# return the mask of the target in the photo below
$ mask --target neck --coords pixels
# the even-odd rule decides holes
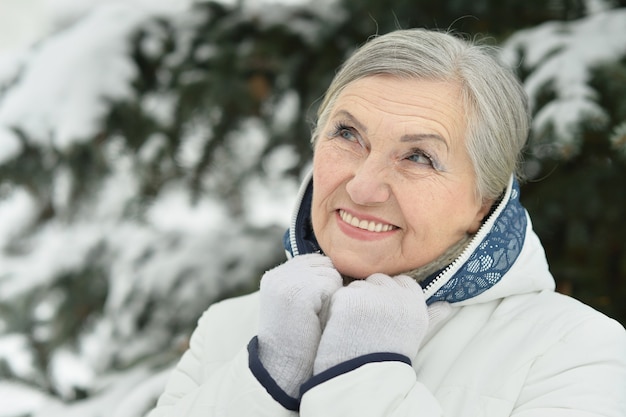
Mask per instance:
[[[466,234],[464,237],[450,247],[441,255],[433,261],[423,266],[404,273],[413,278],[419,283],[435,272],[444,268],[454,261],[460,255],[474,235],[472,234]]]
[[[420,283],[422,281],[435,272],[444,268],[451,263],[460,255],[474,235],[472,234],[466,234],[464,237],[450,247],[441,255],[433,261],[423,266],[404,273],[404,275],[410,276]],[[343,275],[344,286],[355,280],[354,278]]]

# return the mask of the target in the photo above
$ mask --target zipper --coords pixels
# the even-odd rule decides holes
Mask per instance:
[[[296,234],[297,220],[301,206],[303,200],[305,195],[312,176],[312,170],[310,170],[305,176],[302,181],[300,188],[296,197],[294,208],[292,215],[291,223],[289,231],[289,239],[292,253],[294,257],[299,255],[299,249],[297,243]]]
[[[423,290],[424,295],[426,300],[433,296],[447,281],[454,271],[455,271],[465,262],[491,230],[496,220],[509,202],[513,187],[513,182],[514,178],[512,174],[505,193],[497,208],[492,213],[487,220],[479,229],[475,235],[458,257],[433,279]]]

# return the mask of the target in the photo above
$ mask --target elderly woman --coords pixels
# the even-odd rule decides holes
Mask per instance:
[[[372,39],[351,56],[336,75],[319,110],[314,136],[313,172],[304,181],[292,225],[284,240],[290,259],[263,275],[259,292],[215,304],[203,315],[184,355],[150,417],[269,416],[520,416],[615,416],[626,416],[626,331],[615,321],[571,298],[556,293],[543,250],[520,201],[515,174],[530,126],[525,95],[514,75],[495,62],[486,49],[443,33],[420,30],[401,30]]]

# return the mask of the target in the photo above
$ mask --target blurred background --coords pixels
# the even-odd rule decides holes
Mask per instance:
[[[529,94],[535,119],[525,164],[528,181],[522,188],[522,199],[543,242],[560,291],[573,296],[626,324],[626,253],[624,216],[626,207],[626,0],[395,0],[170,1],[138,0],[0,0],[0,417],[75,416],[141,417],[154,403],[201,313],[216,300],[256,290],[261,272],[283,260],[281,236],[287,226],[298,185],[311,159],[310,130],[317,103],[341,61],[371,35],[409,27],[450,29],[501,47],[500,58],[517,71]]]

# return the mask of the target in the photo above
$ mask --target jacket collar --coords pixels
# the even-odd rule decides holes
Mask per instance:
[[[434,274],[422,283],[428,303],[439,301],[445,301],[453,303],[465,301],[479,295],[497,284],[516,262],[523,248],[527,232],[528,221],[525,210],[519,200],[519,185],[516,179],[512,176],[503,197],[461,254],[449,265],[445,269]]]
[[[428,304],[438,301],[445,301],[453,303],[463,302],[478,296],[496,285],[515,264],[524,246],[527,234],[531,232],[525,209],[519,201],[519,184],[512,175],[503,197],[465,249],[451,264],[421,282]],[[321,251],[311,226],[311,205],[313,188],[311,171],[304,179],[300,189],[291,225],[284,235],[283,242],[288,257]]]
[[[321,251],[315,236],[313,232],[311,220],[311,207],[313,190],[312,173],[310,170],[303,180],[296,200],[296,204],[289,229],[285,233],[283,237],[283,244],[288,258],[303,254],[314,253],[320,253]]]

